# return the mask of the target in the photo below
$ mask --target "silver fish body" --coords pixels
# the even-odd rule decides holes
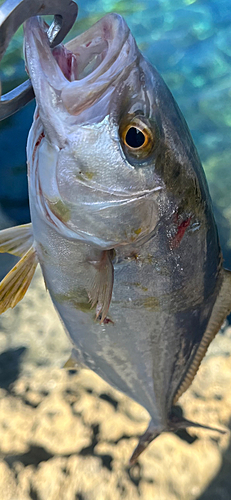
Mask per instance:
[[[173,405],[191,382],[210,342],[218,330],[231,307],[226,291],[230,286],[230,276],[222,267],[222,259],[206,181],[196,150],[186,124],[171,94],[159,74],[142,56],[123,18],[115,14],[109,14],[86,32],[67,44],[51,51],[44,26],[36,19],[28,20],[25,27],[25,46],[26,64],[36,96],[37,106],[27,145],[29,189],[34,251],[42,269],[46,285],[73,345],[73,356],[147,409],[152,419],[149,429],[141,439],[134,458],[161,432],[193,424],[174,415]]]

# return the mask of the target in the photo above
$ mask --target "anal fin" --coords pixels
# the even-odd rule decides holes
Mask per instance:
[[[203,358],[205,355],[209,345],[216,335],[220,329],[227,316],[231,311],[231,273],[229,270],[223,269],[223,281],[217,298],[215,303],[205,332],[203,336],[194,358],[183,380],[176,393],[173,402],[174,406],[181,395],[185,392],[192,382],[195,376]]]
[[[35,249],[32,245],[25,254],[10,271],[0,283],[0,314],[1,314],[11,307],[11,308],[15,307],[18,302],[23,298],[30,284],[36,268],[38,262]]]
[[[32,224],[31,223],[23,225],[8,228],[0,231],[0,253],[9,253],[20,257],[24,255],[29,249],[32,246],[33,242]]]

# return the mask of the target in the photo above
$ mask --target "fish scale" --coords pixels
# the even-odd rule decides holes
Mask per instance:
[[[231,309],[230,287],[231,281],[230,272],[222,268],[222,258],[207,185],[200,161],[185,121],[171,94],[159,74],[143,57],[123,18],[116,14],[108,14],[85,33],[52,51],[44,25],[35,18],[25,24],[25,52],[26,64],[36,96],[37,105],[27,147],[31,225],[0,231],[0,251],[10,252],[23,257],[0,284],[0,313],[13,306],[25,295],[37,263],[41,265],[45,283],[73,346],[72,359],[67,366],[81,362],[97,373],[108,382],[144,406],[150,412],[151,420],[131,459],[132,464],[152,440],[164,431],[173,431],[190,426],[208,427],[191,422],[175,413],[174,405],[193,379],[208,346]]]

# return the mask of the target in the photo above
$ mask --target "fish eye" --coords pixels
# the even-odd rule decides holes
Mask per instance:
[[[130,126],[126,132],[126,135],[124,139],[125,145],[131,148],[138,148],[142,147],[147,139],[143,132],[139,129],[139,128],[132,126],[131,127]]]
[[[125,152],[137,158],[145,158],[149,155],[152,150],[154,146],[154,135],[148,124],[145,123],[144,118],[135,117],[127,123],[122,123],[119,131],[123,148]]]

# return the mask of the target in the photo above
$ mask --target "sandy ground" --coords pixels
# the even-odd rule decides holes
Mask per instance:
[[[147,500],[154,498],[160,500],[231,500],[231,476],[230,472],[231,452],[229,429],[225,435],[200,429],[190,429],[177,435],[165,433],[151,444],[135,466],[129,469],[128,462],[140,434],[146,429],[149,418],[145,410],[119,392],[114,390],[89,370],[68,371],[61,368],[70,355],[70,345],[44,286],[39,269],[26,296],[14,310],[7,311],[0,319],[0,499],[5,500],[134,500],[138,499]],[[231,328],[225,328],[214,340],[192,386],[180,400],[182,410],[187,418],[206,424],[229,428],[231,415]]]

